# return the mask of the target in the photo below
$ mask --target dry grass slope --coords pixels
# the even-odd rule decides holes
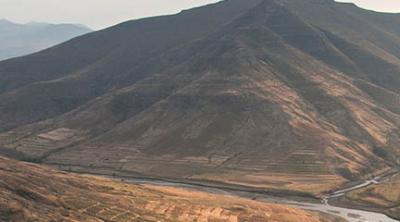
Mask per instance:
[[[340,220],[283,206],[256,202],[230,196],[218,195],[191,191],[175,188],[126,184],[98,177],[88,176],[80,176],[57,171],[36,165],[19,162],[0,157],[0,222],[47,222],[51,221],[86,222],[154,222],[161,221],[170,222],[187,221],[210,222],[288,222],[331,222]]]

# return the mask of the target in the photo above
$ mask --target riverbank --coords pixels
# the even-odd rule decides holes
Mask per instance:
[[[355,183],[340,190],[338,190],[329,195],[324,196],[325,202],[331,205],[368,211],[382,213],[394,219],[400,220],[400,210],[399,206],[400,198],[398,197],[400,194],[400,187],[397,186],[400,184],[400,172],[399,168],[393,168],[392,170],[374,178],[363,182]]]

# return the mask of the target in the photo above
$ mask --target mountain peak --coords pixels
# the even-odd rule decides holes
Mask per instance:
[[[398,145],[400,141],[400,60],[399,17],[376,13],[366,13],[324,0],[231,0],[194,9],[179,14],[132,21],[74,39],[58,46],[26,57],[0,62],[0,99],[1,151],[48,164],[72,166],[90,170],[105,169],[171,178],[184,178],[299,191],[318,194],[386,168],[400,160]]]

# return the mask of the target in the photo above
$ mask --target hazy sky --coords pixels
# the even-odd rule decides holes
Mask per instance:
[[[0,0],[0,18],[8,19],[16,22],[20,22],[24,23],[32,21],[58,23],[79,23],[84,24],[92,28],[97,29],[104,28],[127,20],[163,14],[171,14],[181,11],[180,10],[219,1],[217,0]],[[381,11],[400,12],[400,0],[339,0],[341,1],[354,2],[361,6],[371,9]]]
[[[356,4],[361,7],[377,11],[390,12],[400,12],[400,0],[338,0],[336,1],[345,2],[352,2]]]

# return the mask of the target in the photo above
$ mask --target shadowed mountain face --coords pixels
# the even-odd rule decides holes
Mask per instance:
[[[83,26],[70,24],[56,24],[38,23],[18,24],[2,19],[4,20],[0,20],[0,60],[3,60],[14,57],[21,56],[36,52],[61,43],[74,37],[85,34],[91,31],[90,29]]]
[[[43,162],[49,164],[69,166],[76,170],[128,173],[182,179],[214,181],[255,187],[303,191],[317,194],[334,188],[344,183],[386,170],[399,162],[400,90],[400,16],[365,11],[352,5],[320,0],[287,1],[283,0],[227,0],[216,4],[185,11],[176,15],[159,17],[127,22],[105,30],[89,34],[31,56],[0,62],[0,135],[0,152],[9,156]]]

